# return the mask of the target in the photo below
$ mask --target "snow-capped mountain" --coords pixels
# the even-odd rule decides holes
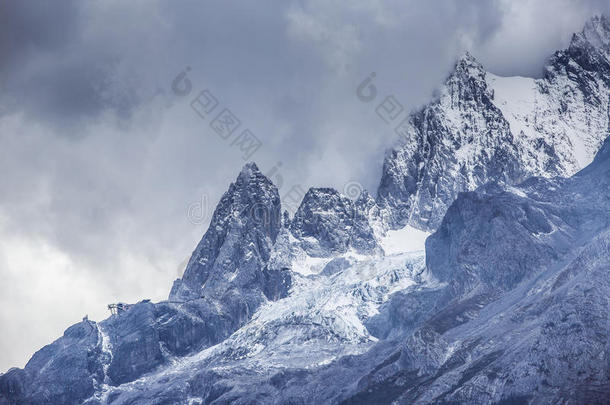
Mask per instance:
[[[386,157],[378,193],[380,205],[389,211],[392,226],[398,228],[408,223],[429,231],[438,227],[448,207],[461,191],[470,191],[491,180],[502,180],[510,184],[516,184],[531,176],[569,176],[590,163],[609,131],[610,49],[610,22],[604,17],[596,17],[586,24],[582,32],[574,35],[568,49],[555,53],[550,59],[541,79],[521,77],[499,77],[488,72],[468,53],[456,63],[455,69],[440,89],[438,98],[410,117],[402,144],[394,148]]]
[[[218,203],[209,227],[193,253],[182,278],[174,282],[167,302],[139,302],[98,323],[87,319],[68,328],[62,337],[38,351],[23,369],[12,369],[0,376],[0,404],[202,404],[567,403],[606,403],[610,395],[610,146],[608,127],[608,88],[610,84],[610,23],[602,17],[593,19],[572,41],[569,48],[552,56],[542,79],[504,78],[487,73],[470,54],[461,58],[440,92],[440,97],[412,116],[407,140],[387,154],[377,200],[365,192],[355,202],[330,188],[310,188],[292,219],[282,212],[278,189],[252,162],[245,166]]]
[[[357,393],[347,391],[342,394],[348,403],[465,403],[607,403],[610,393],[610,320],[608,316],[610,305],[610,137],[591,165],[569,179],[533,177],[515,187],[492,183],[474,192],[462,193],[450,207],[439,229],[426,242],[427,271],[447,286],[434,301],[444,307],[423,321],[412,321],[407,324],[412,330],[388,356],[373,363],[354,387]]]
[[[253,162],[243,168],[236,181],[222,197],[213,215],[209,228],[191,257],[182,278],[176,281],[170,294],[170,300],[192,300],[203,296],[226,302],[231,296],[237,311],[250,311],[262,302],[265,282],[262,271],[280,231],[281,223],[280,199],[277,188],[262,174]],[[243,288],[252,291],[253,295],[245,297],[242,293]]]

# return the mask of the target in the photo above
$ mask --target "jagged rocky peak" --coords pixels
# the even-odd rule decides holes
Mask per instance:
[[[374,217],[378,215],[378,207],[376,202],[374,198],[370,194],[367,190],[363,190],[355,201],[354,203],[357,210],[362,213],[369,215],[370,217]]]
[[[439,97],[426,106],[411,115],[408,125],[402,128],[403,138],[401,144],[390,151],[385,158],[378,194],[379,205],[389,214],[390,227],[397,228],[410,224],[422,229],[431,230],[438,226],[447,208],[460,191],[473,189],[496,176],[507,180],[516,179],[521,180],[523,173],[518,164],[518,155],[508,123],[493,102],[493,92],[487,83],[485,69],[469,54],[465,54],[458,61],[439,92]]]
[[[355,202],[331,188],[309,188],[290,225],[290,229],[294,237],[299,240],[303,249],[311,256],[323,257],[335,254],[347,252],[350,247],[360,252],[372,252],[377,246],[373,231],[368,219],[367,213],[360,210]],[[366,200],[362,200],[360,204],[364,204]]]
[[[140,301],[98,323],[84,319],[34,355],[24,369],[13,368],[0,376],[0,404],[25,404],[276,403],[608,403],[610,260],[610,141],[608,119],[608,23],[603,16],[592,20],[573,40],[570,48],[554,55],[545,78],[499,77],[487,72],[469,53],[460,58],[434,101],[409,117],[403,142],[386,157],[377,203],[365,190],[355,202],[331,188],[310,188],[293,218],[281,218],[279,191],[251,162],[245,166],[218,203],[209,228],[193,254],[182,279],[176,281],[168,302]],[[383,255],[358,255],[377,252],[377,226],[388,217],[397,226],[407,223],[436,231],[426,240],[426,253],[402,251]],[[411,246],[406,237],[388,232],[379,244]],[[555,176],[572,174],[589,162],[598,149],[593,162],[570,178]]]
[[[573,35],[572,42],[570,47],[577,47],[586,44],[595,48],[601,50],[607,54],[610,50],[610,20],[604,15],[594,17],[586,23],[584,29],[579,33]]]
[[[466,51],[456,60],[454,72],[468,72],[470,76],[483,78],[485,74],[485,71],[481,63],[480,63],[470,52]]]
[[[501,181],[514,185],[531,176],[570,176],[590,163],[607,135],[609,126],[610,58],[610,25],[606,17],[596,17],[587,24],[581,33],[575,34],[568,49],[557,52],[550,59],[542,79],[519,77],[500,77],[486,71],[471,54],[466,53],[458,61],[434,100],[413,114],[397,129],[402,141],[387,154],[384,162],[377,200],[391,228],[399,228],[407,224],[426,230],[437,229],[448,207],[460,192],[473,190],[489,181]]]
[[[610,21],[604,15],[594,17],[586,23],[582,31],[573,35],[569,47],[565,50],[556,52],[551,58],[545,70],[545,77],[552,80],[557,76],[563,74],[570,74],[572,80],[576,80],[584,87],[586,92],[594,94],[594,89],[588,88],[593,85],[588,83],[589,75],[598,76],[606,85],[610,85],[610,40]]]
[[[482,65],[473,55],[466,51],[456,62],[452,73],[451,73],[446,81],[446,85],[450,85],[457,82],[468,83],[476,86],[477,87],[486,87],[485,76],[486,76],[486,72]]]
[[[182,279],[176,281],[170,294],[171,299],[189,299],[204,296],[220,296],[229,289],[251,284],[258,276],[268,259],[270,251],[281,228],[281,213],[279,193],[274,184],[262,174],[255,163],[248,163],[243,168],[235,182],[231,184],[228,191],[223,195],[214,212],[209,228],[193,253]]]
[[[462,112],[466,112],[470,109],[475,108],[479,105],[490,105],[493,98],[493,92],[491,92],[486,81],[487,72],[475,57],[466,51],[456,62],[452,71],[439,91],[441,99],[439,105],[443,105]]]

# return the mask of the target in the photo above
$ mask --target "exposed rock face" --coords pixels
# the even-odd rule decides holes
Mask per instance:
[[[610,354],[610,320],[608,316],[610,287],[610,137],[591,165],[570,179],[533,178],[516,187],[490,184],[474,192],[461,193],[449,209],[438,231],[428,238],[426,245],[428,270],[447,283],[445,297],[449,297],[448,305],[421,323],[407,338],[403,347],[386,359],[358,384],[358,393],[347,396],[346,403],[361,403],[397,401],[401,403],[476,402],[500,403],[504,401],[558,403],[605,403],[610,393],[608,358]]]
[[[257,284],[262,287],[262,272],[281,227],[281,211],[279,195],[277,189],[258,169],[254,163],[245,166],[235,182],[223,196],[214,213],[208,230],[197,247],[190,259],[182,279],[176,282],[170,294],[170,299],[191,299],[203,296],[219,299],[235,290],[242,288],[249,288]]]
[[[290,228],[293,235],[301,241],[301,246],[310,256],[323,257],[338,253],[344,253],[350,248],[365,253],[372,253],[376,247],[376,240],[371,226],[365,212],[359,206],[362,202],[355,203],[332,188],[310,188],[306,194],[291,223]]]
[[[210,352],[190,361],[187,367],[170,367],[171,382],[161,373],[152,374],[141,391],[121,386],[112,391],[119,403],[147,403],[163,396],[184,401],[195,398],[204,403],[390,403],[475,403],[544,402],[604,403],[610,393],[608,380],[610,285],[610,143],[609,139],[590,166],[569,179],[532,178],[517,186],[492,183],[474,192],[462,193],[451,206],[439,230],[428,239],[428,269],[424,273],[415,265],[412,282],[403,285],[375,315],[367,317],[365,308],[379,299],[383,286],[399,285],[401,276],[391,262],[396,258],[371,259],[376,270],[368,271],[369,262],[347,263],[340,256],[327,262],[313,289],[300,289],[256,314],[252,321]],[[365,323],[380,338],[375,345],[358,330]],[[323,361],[328,353],[346,353],[330,363]],[[350,317],[359,316],[363,324],[350,323]],[[284,230],[278,240],[291,236]]]
[[[610,24],[606,18],[598,17],[589,22],[581,33],[575,34],[568,49],[554,54],[545,70],[544,78],[538,80],[520,77],[499,77],[486,72],[481,65],[468,54],[460,60],[440,91],[438,99],[411,116],[403,143],[389,152],[384,162],[382,179],[378,191],[378,200],[389,212],[392,227],[399,228],[408,223],[423,229],[437,229],[447,209],[461,191],[470,191],[489,181],[500,181],[514,185],[531,176],[570,176],[590,163],[608,132],[610,74]]]
[[[392,214],[392,224],[398,228],[410,222],[425,228],[435,228],[448,207],[460,191],[471,189],[491,179],[514,180],[523,178],[525,172],[519,163],[519,153],[508,123],[500,110],[493,103],[493,92],[486,81],[486,73],[478,62],[468,54],[456,64],[455,70],[446,82],[439,99],[411,116],[408,137],[403,145],[392,150],[384,162],[383,173],[377,196],[382,206],[389,207]]]
[[[253,164],[247,164],[221,200],[215,211],[210,227],[195,250],[182,279],[175,282],[168,302],[155,303],[141,302],[131,308],[100,323],[84,322],[69,328],[63,336],[37,353],[23,371],[14,369],[0,377],[0,403],[7,402],[2,395],[35,404],[70,404],[82,402],[88,398],[90,403],[103,402],[108,399],[104,394],[110,387],[128,383],[164,365],[175,356],[183,356],[220,342],[245,323],[266,299],[266,293],[276,300],[290,285],[290,278],[283,273],[281,277],[267,271],[267,262],[281,226],[280,205],[277,189]],[[49,381],[51,392],[44,386],[43,381]]]
[[[610,224],[609,209],[610,187],[608,158],[610,149],[610,137],[602,147],[591,165],[570,179],[557,179],[531,178],[517,187],[503,186],[491,183],[474,192],[462,193],[448,211],[438,231],[427,240],[427,268],[441,280],[464,279],[502,290],[512,289],[518,283],[537,274],[533,269],[541,270],[572,252],[579,243],[583,233],[587,237],[607,228]]]
[[[487,286],[505,290],[510,289],[529,275],[532,268],[539,268],[557,259],[574,243],[569,234],[570,226],[562,219],[559,207],[549,207],[543,202],[533,201],[520,192],[511,193],[510,189],[495,183],[491,183],[473,192],[460,194],[458,198],[449,209],[437,232],[427,241],[428,267],[441,281],[454,280],[458,274],[461,283],[481,283]],[[461,267],[455,267],[458,261]],[[562,181],[548,183],[556,184]]]
[[[115,384],[125,383],[133,380],[163,363],[164,359],[161,349],[159,332],[155,324],[156,319],[154,305],[150,303],[141,303],[120,316],[116,316],[109,319],[104,326],[108,334],[109,343],[112,348],[112,355],[107,370],[108,377]]]
[[[0,376],[0,404],[30,403],[35,404],[73,404],[93,394],[96,387],[104,379],[101,357],[101,345],[99,344],[97,323],[89,321],[84,321],[68,328],[60,339],[38,351],[30,360],[23,370],[15,368]]]

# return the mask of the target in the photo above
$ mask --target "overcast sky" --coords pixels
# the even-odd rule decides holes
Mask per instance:
[[[592,15],[610,11],[607,1],[446,1],[153,1],[83,1],[46,2],[18,1],[0,3],[0,246],[0,372],[24,364],[34,352],[86,315],[98,321],[106,317],[109,302],[166,299],[172,280],[180,276],[186,260],[204,232],[214,206],[246,161],[233,139],[246,128],[263,143],[251,157],[265,173],[274,170],[273,180],[281,181],[280,195],[285,195],[292,187],[331,186],[341,190],[355,181],[375,194],[385,150],[395,141],[392,130],[375,114],[374,105],[361,102],[356,96],[356,86],[373,71],[380,96],[393,95],[410,111],[428,100],[462,52],[469,50],[488,70],[501,75],[539,76],[547,57],[568,44],[571,35]],[[222,139],[209,125],[216,114],[227,107],[242,124],[228,140]],[[219,102],[215,110],[202,119],[189,103],[205,90]],[[185,96],[172,91],[172,80],[186,69],[192,90]]]

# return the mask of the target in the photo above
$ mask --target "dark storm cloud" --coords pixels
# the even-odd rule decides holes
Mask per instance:
[[[37,52],[54,52],[62,48],[78,34],[77,26],[78,22],[78,1],[66,1],[53,3],[49,2],[3,2],[0,6],[0,51],[2,55],[2,70],[14,65]]]
[[[78,2],[3,2],[0,11],[0,47],[1,61],[0,70],[5,78],[1,99],[4,113],[27,108],[33,113],[48,116],[49,111],[53,110],[52,115],[56,113],[69,117],[96,109],[96,93],[92,88],[94,72],[90,63],[77,64],[64,58],[80,34]]]
[[[92,5],[76,1],[42,2],[25,1],[21,2],[3,2],[0,6],[0,52],[1,58],[0,71],[4,78],[0,95],[1,115],[21,112],[27,115],[28,119],[44,122],[65,135],[83,135],[83,124],[98,117],[103,111],[110,110],[122,117],[128,117],[133,107],[140,102],[133,96],[138,93],[133,83],[126,80],[118,83],[116,75],[120,70],[120,63],[127,55],[126,49],[106,40],[109,35],[96,30],[101,22],[93,14]],[[117,21],[113,21],[104,28],[111,33]]]

